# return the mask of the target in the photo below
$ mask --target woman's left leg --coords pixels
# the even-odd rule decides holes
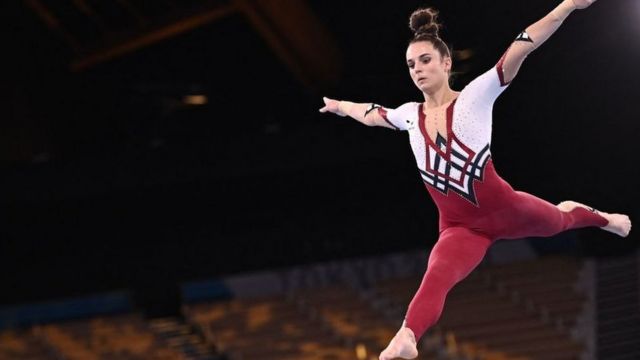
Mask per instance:
[[[514,203],[513,214],[503,219],[507,225],[506,238],[518,238],[535,236],[544,237],[552,236],[567,230],[589,227],[599,227],[622,236],[627,236],[631,226],[627,215],[603,213],[579,203],[569,201],[554,205],[530,194],[518,191],[512,200]]]
[[[608,221],[607,225],[602,227],[602,229],[613,233],[623,237],[627,236],[631,229],[631,222],[628,216],[623,214],[600,212],[586,205],[573,201],[564,201],[557,205],[557,206],[561,211],[570,212],[576,208],[581,207],[587,209],[600,215]]]

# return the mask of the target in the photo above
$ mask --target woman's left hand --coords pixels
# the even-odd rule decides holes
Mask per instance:
[[[577,9],[584,9],[588,7],[597,1],[598,0],[570,0],[573,2]]]

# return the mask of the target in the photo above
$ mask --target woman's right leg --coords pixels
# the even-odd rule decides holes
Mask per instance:
[[[455,227],[444,230],[430,254],[427,270],[420,286],[409,306],[403,326],[380,356],[380,360],[388,360],[397,358],[410,359],[417,357],[416,341],[433,325],[437,322],[442,312],[446,296],[453,286],[466,277],[482,260],[492,242],[485,236],[464,228]]]

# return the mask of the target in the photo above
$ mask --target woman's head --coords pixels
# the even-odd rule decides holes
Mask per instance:
[[[407,48],[406,58],[410,73],[415,85],[421,90],[428,93],[436,90],[444,85],[448,85],[448,80],[452,65],[451,54],[448,47],[439,36],[439,31],[442,25],[437,22],[438,12],[432,8],[414,10],[410,17],[409,26],[414,33],[414,35]]]

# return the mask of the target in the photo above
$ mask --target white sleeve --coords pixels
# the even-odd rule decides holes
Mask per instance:
[[[504,91],[509,84],[504,82],[503,71],[502,67],[504,59],[504,55],[495,66],[476,78],[467,85],[465,90],[473,94],[472,96],[477,100],[478,105],[491,107],[500,94]]]
[[[416,116],[418,108],[417,103],[411,102],[410,103],[406,103],[395,109],[389,109],[382,107],[378,108],[378,112],[382,117],[383,119],[397,130],[401,130],[405,131],[410,130],[414,127]]]
[[[458,139],[475,151],[479,151],[491,142],[492,124],[492,113],[494,102],[498,97],[506,88],[508,84],[503,83],[501,73],[501,60],[498,64],[476,78],[463,89],[456,102],[456,108],[453,121],[452,128]]]

